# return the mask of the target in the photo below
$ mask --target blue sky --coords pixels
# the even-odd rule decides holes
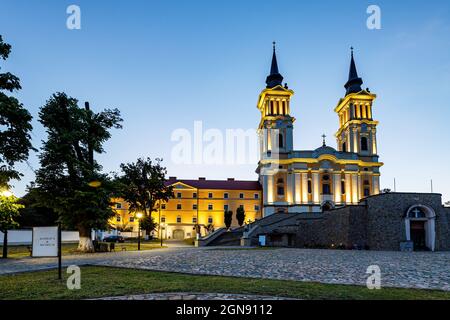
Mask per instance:
[[[450,100],[450,4],[447,0],[437,1],[271,1],[259,0],[233,1],[76,1],[40,1],[0,0],[0,33],[14,48],[7,63],[1,62],[2,70],[12,72],[21,78],[23,90],[16,95],[34,116],[33,142],[38,148],[46,133],[36,119],[39,109],[53,92],[62,91],[82,101],[89,101],[96,111],[110,106],[120,108],[125,121],[123,130],[114,131],[112,139],[105,146],[107,154],[96,157],[107,172],[118,170],[120,163],[132,161],[144,156],[164,158],[170,175],[185,178],[225,178],[256,179],[255,165],[215,166],[184,166],[171,163],[170,153],[174,143],[170,141],[171,133],[178,128],[193,130],[194,121],[201,120],[205,129],[256,128],[260,119],[256,102],[269,70],[272,41],[276,40],[280,71],[296,94],[293,99],[291,112],[297,119],[294,133],[295,149],[314,149],[320,146],[322,133],[328,134],[328,145],[336,146],[333,136],[339,123],[333,109],[345,92],[343,87],[348,74],[350,46],[354,46],[358,70],[365,83],[378,97],[374,109],[374,118],[380,121],[378,139],[380,159],[386,164],[382,169],[382,188],[393,188],[393,178],[397,179],[397,191],[430,192],[430,179],[434,180],[434,191],[444,193],[444,200],[450,200],[449,138]],[[33,177],[33,170],[39,167],[37,154],[32,154],[28,165],[19,165],[25,176],[22,181],[15,183],[14,192],[21,195]],[[81,7],[82,30],[67,30],[66,25],[66,7],[72,3]],[[381,7],[382,30],[369,30],[366,26],[367,8],[372,3]]]

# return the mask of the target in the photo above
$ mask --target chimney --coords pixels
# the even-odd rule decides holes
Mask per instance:
[[[228,178],[227,181],[235,181],[235,178]]]
[[[89,102],[86,101],[85,104],[85,108],[86,110],[90,110],[90,107]]]
[[[200,182],[201,181],[205,181],[207,179],[204,177],[199,177]]]

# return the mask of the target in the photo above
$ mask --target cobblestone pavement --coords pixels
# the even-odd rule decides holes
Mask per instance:
[[[381,285],[387,287],[400,287],[438,289],[450,291],[450,252],[417,252],[413,253],[391,252],[321,250],[297,249],[280,249],[266,250],[211,248],[170,248],[166,249],[137,252],[121,252],[106,254],[97,254],[82,256],[63,257],[63,265],[75,264],[79,265],[88,264],[102,265],[131,268],[199,274],[264,278],[321,282],[325,283],[365,285],[367,277],[366,270],[370,265],[378,265],[381,270]],[[0,260],[0,274],[32,270],[55,268],[56,259],[26,259],[16,260],[12,259],[6,262]]]
[[[270,296],[252,295],[234,294],[218,293],[159,293],[157,294],[147,294],[126,296],[106,297],[92,300],[296,300],[294,299],[279,297]]]

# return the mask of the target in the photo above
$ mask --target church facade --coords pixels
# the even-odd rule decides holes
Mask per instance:
[[[261,92],[257,105],[261,115],[258,131],[260,146],[260,160],[257,170],[263,190],[263,215],[267,216],[276,213],[311,213],[359,203],[362,198],[380,194],[380,167],[384,164],[379,161],[377,150],[377,122],[373,117],[373,106],[377,95],[361,88],[363,81],[358,75],[352,50],[349,78],[345,85],[346,93],[338,102],[334,109],[339,125],[336,132],[337,150],[325,144],[325,135],[323,145],[315,150],[293,150],[293,132],[295,119],[290,114],[291,98],[294,94],[293,90],[282,84],[283,78],[278,69],[277,58],[274,45],[271,69],[266,81],[267,87]]]

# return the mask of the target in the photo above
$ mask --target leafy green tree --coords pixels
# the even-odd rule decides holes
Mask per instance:
[[[230,229],[232,222],[232,220],[233,212],[228,210],[225,210],[224,215],[224,222],[227,229]]]
[[[150,158],[145,159],[139,158],[136,163],[121,164],[121,175],[116,177],[118,185],[118,195],[126,201],[129,205],[129,211],[132,213],[142,212],[145,217],[151,217],[152,212],[157,211],[157,206],[159,202],[167,202],[173,195],[173,188],[166,185],[166,176],[167,172],[166,168],[161,165],[162,159],[156,159],[154,163]]]
[[[236,218],[240,227],[241,226],[244,224],[245,218],[245,211],[243,207],[238,207],[236,211]]]
[[[2,257],[6,259],[7,258],[8,236],[8,230],[18,227],[20,225],[15,221],[19,215],[19,210],[24,206],[18,203],[18,198],[12,195],[7,195],[3,192],[0,192],[0,231],[4,233],[3,248],[3,253]]]
[[[14,168],[15,164],[28,160],[30,150],[34,150],[31,143],[31,138],[30,134],[32,130],[31,122],[32,118],[30,114],[16,98],[7,95],[3,91],[13,92],[21,89],[19,78],[9,72],[5,73],[0,73],[0,187],[6,188],[12,179],[20,179],[22,174]],[[0,36],[0,59],[5,60],[8,58],[11,51],[11,46],[3,41],[1,34]]]
[[[146,231],[147,234],[149,234],[157,229],[158,225],[155,221],[153,217],[149,216],[144,216],[146,217],[143,217],[140,223],[141,229]]]
[[[42,206],[39,202],[39,198],[38,190],[32,187],[27,189],[27,194],[22,197],[18,202],[24,206],[24,208],[20,209],[20,216],[16,219],[22,228],[25,227],[50,226],[55,225],[58,221],[58,216],[56,212],[51,208],[46,207]]]
[[[40,168],[36,174],[36,186],[39,191],[39,200],[42,205],[53,209],[59,215],[59,220],[65,227],[78,229],[80,236],[78,251],[89,252],[95,251],[90,237],[92,229],[108,229],[108,219],[115,215],[112,207],[111,199],[115,191],[115,185],[108,175],[101,173],[102,166],[94,158],[94,154],[104,153],[103,145],[111,136],[110,129],[115,128],[121,128],[120,112],[116,109],[112,110],[107,109],[99,113],[94,113],[86,102],[85,108],[80,108],[76,99],[69,97],[64,93],[55,93],[39,111],[39,120],[46,129],[47,135],[47,140],[43,142],[40,157]]]

